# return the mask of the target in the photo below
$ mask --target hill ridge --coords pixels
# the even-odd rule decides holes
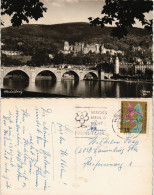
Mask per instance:
[[[123,51],[128,49],[130,45],[136,46],[143,45],[148,45],[145,47],[149,47],[152,42],[150,37],[150,33],[144,29],[139,28],[135,27],[130,29],[130,33],[124,38],[120,40],[116,38],[112,38],[110,35],[111,31],[114,27],[106,27],[102,28],[98,27],[91,27],[89,23],[85,22],[70,22],[72,23],[52,24],[51,25],[45,24],[25,24],[19,27],[8,27],[1,29],[2,35],[2,42],[6,45],[2,48],[9,49],[14,49],[24,50],[28,51],[29,49],[38,48],[42,48],[46,49],[50,54],[56,47],[58,51],[63,49],[64,41],[68,41],[71,45],[77,42],[96,43],[105,44],[106,48],[123,50]],[[20,46],[19,48],[18,42],[23,42],[25,46]],[[24,49],[21,47],[26,47]]]

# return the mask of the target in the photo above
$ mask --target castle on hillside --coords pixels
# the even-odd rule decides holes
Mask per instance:
[[[68,41],[65,41],[64,44],[64,48],[63,52],[64,54],[75,53],[73,54],[81,53],[86,54],[90,52],[98,54],[104,54],[108,52],[110,55],[114,55],[119,53],[123,55],[124,53],[123,51],[117,50],[117,51],[113,49],[106,49],[104,46],[104,44],[98,44],[92,43],[94,44],[89,44],[81,42],[75,42],[75,45],[70,45]]]

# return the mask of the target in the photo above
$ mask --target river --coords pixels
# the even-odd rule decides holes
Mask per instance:
[[[152,82],[138,82],[126,81],[128,82],[120,81],[103,81],[85,80],[81,81],[69,80],[63,80],[60,82],[53,81],[47,77],[44,77],[37,79],[35,83],[27,83],[19,78],[11,78],[13,79],[7,78],[4,82],[2,88],[7,89],[18,89],[26,91],[37,92],[56,94],[78,97],[96,97],[94,98],[103,97],[118,97],[116,98],[123,97],[152,97]]]

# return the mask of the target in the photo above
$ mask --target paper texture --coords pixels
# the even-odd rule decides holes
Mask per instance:
[[[1,195],[37,195],[41,194],[50,195],[114,195],[152,195],[152,99],[113,99],[33,99],[18,99],[18,102],[14,99],[1,99],[1,185]],[[125,125],[121,133],[121,116],[127,114],[123,118]],[[123,111],[122,102],[129,106],[127,111]]]

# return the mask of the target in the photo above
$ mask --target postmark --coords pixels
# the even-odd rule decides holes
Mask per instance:
[[[146,133],[147,123],[147,102],[143,102],[127,101],[122,101],[121,104],[121,108],[118,112],[114,114],[114,116],[112,120],[112,127],[117,136],[124,139],[129,138],[135,138],[140,134],[144,134]]]
[[[75,120],[79,122],[79,127],[77,128],[84,127],[88,127],[85,125],[86,121],[90,120],[89,119],[88,112],[86,111],[81,111],[83,112],[79,111],[75,113],[77,114],[76,115]]]
[[[107,129],[107,108],[105,107],[76,107],[75,118],[75,126],[76,132],[75,130],[76,137],[84,138],[83,137],[87,138],[91,136],[98,135],[104,135]]]

